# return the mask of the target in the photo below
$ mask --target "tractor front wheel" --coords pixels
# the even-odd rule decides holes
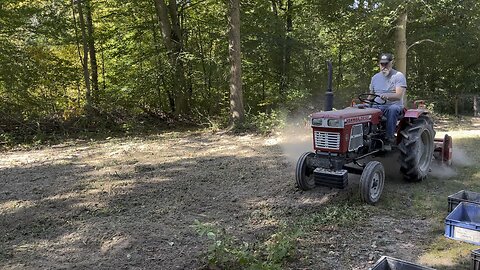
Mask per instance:
[[[362,173],[360,179],[360,191],[361,199],[365,202],[372,205],[378,202],[381,196],[383,190],[385,177],[385,173],[383,165],[377,161],[372,161],[367,164]]]
[[[315,187],[315,184],[313,172],[314,168],[309,167],[307,163],[307,159],[313,157],[314,153],[310,152],[306,152],[300,156],[297,162],[296,169],[296,183],[298,187],[302,190],[309,190]]]
[[[428,116],[423,116],[413,120],[405,129],[400,132],[401,137],[402,135],[401,141],[398,147],[401,154],[401,171],[407,181],[414,182],[422,181],[427,175],[429,171],[434,151],[434,141],[435,133],[433,129],[433,123]]]

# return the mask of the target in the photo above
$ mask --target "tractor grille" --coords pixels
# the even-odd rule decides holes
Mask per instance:
[[[318,148],[324,148],[336,150],[339,150],[340,144],[340,133],[330,132],[315,131],[314,135],[315,137],[315,146]]]

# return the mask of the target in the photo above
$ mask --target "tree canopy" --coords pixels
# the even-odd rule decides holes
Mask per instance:
[[[139,0],[133,1],[93,0],[6,0],[0,3],[0,102],[0,129],[9,132],[24,125],[50,123],[78,123],[78,119],[89,119],[93,113],[109,116],[172,115],[191,119],[228,117],[230,106],[229,78],[230,74],[229,47],[229,1],[197,0]],[[339,1],[287,0],[255,1],[240,1],[241,61],[242,71],[243,105],[247,114],[269,113],[274,110],[294,111],[307,105],[321,107],[326,85],[326,60],[333,60],[335,105],[342,108],[358,94],[366,91],[371,77],[376,71],[375,59],[380,52],[395,52],[395,34],[400,14],[408,14],[406,25],[406,63],[409,99],[425,99],[441,112],[452,113],[454,109],[453,97],[478,94],[480,67],[480,2],[473,0],[458,1],[448,0],[375,1],[343,0]]]

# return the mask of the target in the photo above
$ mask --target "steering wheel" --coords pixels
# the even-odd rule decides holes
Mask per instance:
[[[371,105],[382,105],[386,104],[387,100],[383,100],[383,103],[379,102],[378,102],[374,99],[378,98],[376,97],[381,98],[381,96],[376,94],[364,93],[358,95],[358,99],[362,102]],[[373,96],[373,98],[368,98],[369,96]]]

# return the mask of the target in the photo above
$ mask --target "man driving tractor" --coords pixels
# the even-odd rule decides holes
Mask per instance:
[[[393,55],[384,53],[380,55],[378,62],[381,71],[372,78],[369,93],[362,93],[357,96],[358,100],[364,103],[338,110],[332,110],[328,105],[324,111],[317,112],[310,114],[311,122],[313,147],[312,151],[304,152],[298,159],[295,170],[295,180],[298,187],[302,190],[309,190],[317,186],[323,186],[342,189],[348,185],[349,174],[360,175],[359,188],[361,200],[372,205],[378,202],[382,193],[386,174],[383,164],[373,158],[386,156],[385,151],[392,150],[399,154],[400,172],[406,181],[413,182],[419,182],[426,178],[433,160],[446,164],[451,164],[452,152],[452,138],[447,135],[442,139],[435,139],[434,123],[430,112],[423,106],[417,106],[414,101],[414,108],[404,111],[404,97],[407,86],[405,76],[392,68],[393,62]],[[331,85],[333,69],[329,62],[328,67],[329,89],[326,95],[325,104],[329,104],[332,96]],[[399,115],[403,116],[397,124]],[[395,139],[395,148],[391,145]],[[398,131],[396,139],[394,131]],[[387,138],[389,144],[386,148]],[[392,166],[386,168],[391,170]]]
[[[407,86],[406,79],[403,73],[393,69],[394,58],[392,54],[388,53],[382,53],[378,60],[380,71],[372,77],[369,88],[371,94],[380,95],[374,100],[382,105],[372,105],[376,108],[381,109],[386,118],[386,133],[385,150],[391,150],[391,145],[394,141],[394,134],[396,127],[398,118],[401,114],[404,108],[404,103],[403,101]]]

